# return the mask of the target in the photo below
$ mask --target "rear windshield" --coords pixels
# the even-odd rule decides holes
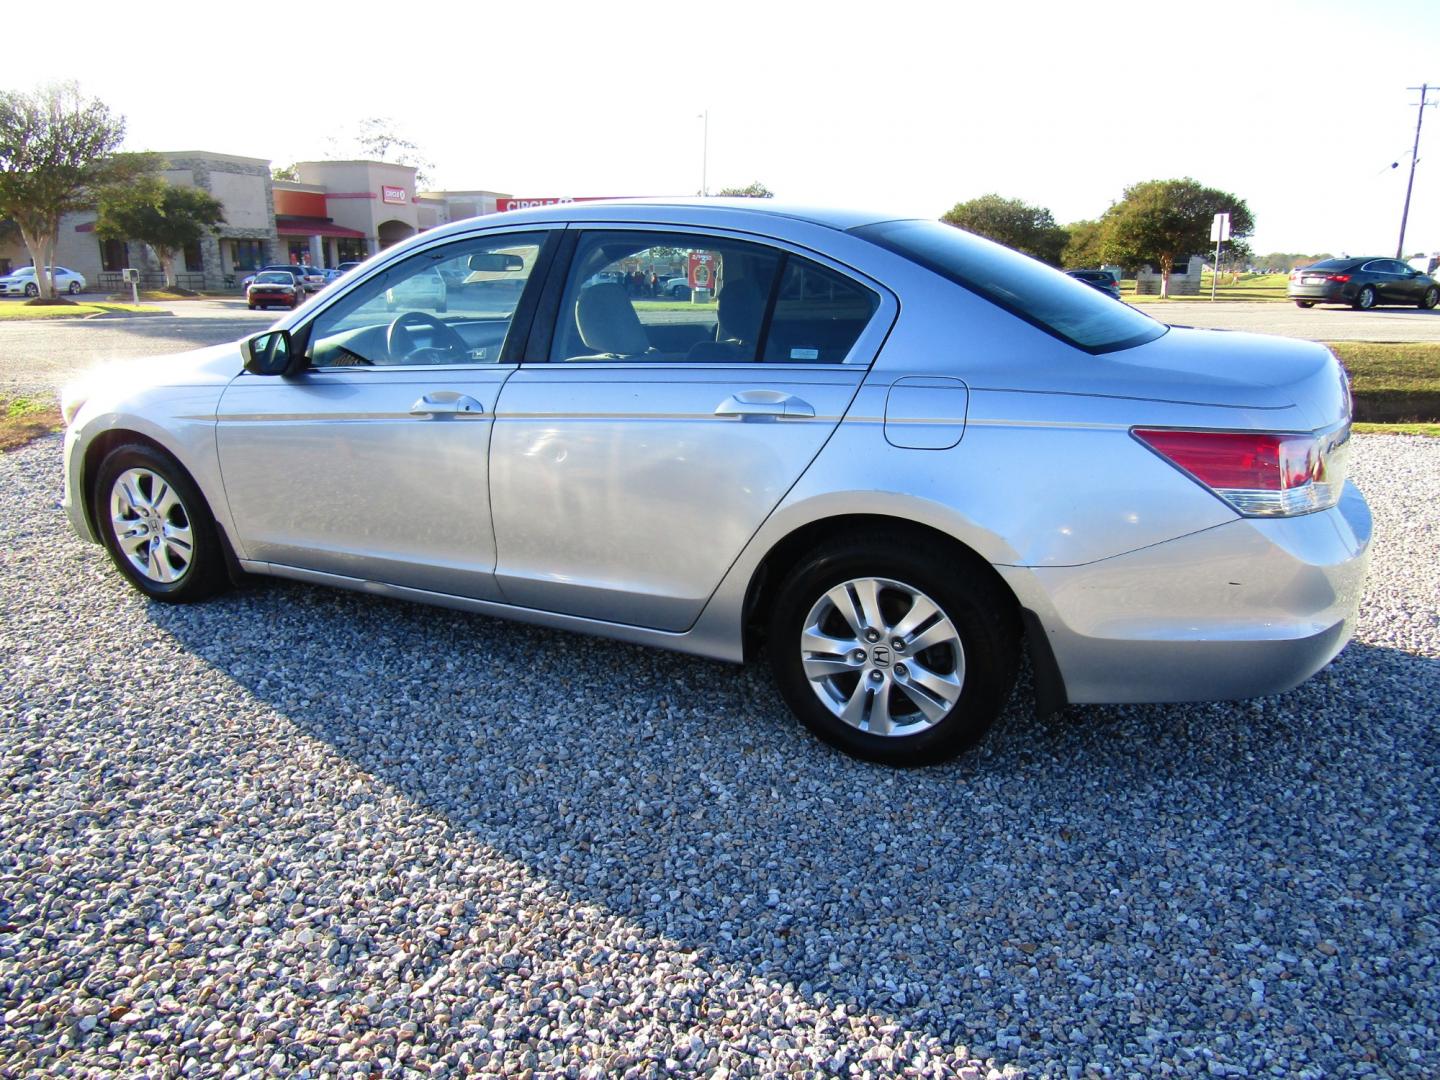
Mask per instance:
[[[1326,270],[1343,269],[1358,265],[1366,260],[1350,259],[1334,259],[1324,260],[1301,268],[1305,270]]]
[[[1068,343],[1094,354],[1134,347],[1164,335],[1167,326],[1053,268],[1003,246],[937,221],[899,220],[865,226],[852,230],[855,234],[922,265]]]
[[[288,272],[261,272],[256,279],[257,283],[292,284],[294,279]]]

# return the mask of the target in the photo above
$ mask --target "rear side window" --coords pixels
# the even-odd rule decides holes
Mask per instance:
[[[707,235],[618,230],[587,232],[579,240],[561,305],[549,358],[552,362],[787,363],[843,364],[880,304],[877,294],[857,282],[798,255],[751,242]]]
[[[1010,249],[937,221],[901,220],[864,226],[851,231],[856,235],[920,264],[1073,346],[1097,354],[1134,347],[1164,335],[1167,326],[1050,267]]]
[[[880,299],[871,290],[826,268],[791,254],[786,260],[765,344],[763,361],[775,363],[842,363],[876,311]]]

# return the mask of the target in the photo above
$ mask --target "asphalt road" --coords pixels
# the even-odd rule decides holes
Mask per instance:
[[[1414,308],[1380,308],[1365,312],[1339,307],[1301,309],[1290,303],[1216,301],[1175,301],[1167,303],[1150,303],[1134,305],[1141,311],[1170,324],[1271,334],[1321,341],[1350,341],[1417,342],[1440,341],[1440,308],[1427,311]]]
[[[276,321],[282,312],[250,312],[239,299],[194,301],[172,304],[171,315],[15,323],[0,322],[0,396],[51,394],[74,375],[106,360],[176,352],[237,339],[258,331]],[[1397,308],[1361,312],[1340,308],[1301,309],[1281,303],[1179,301],[1139,306],[1149,315],[1174,324],[1275,334],[1315,340],[1440,341],[1440,311]]]
[[[178,352],[237,339],[259,331],[276,321],[284,312],[248,311],[242,299],[210,301],[189,301],[172,305],[173,315],[90,319],[70,319],[29,322],[0,322],[0,396],[42,395],[54,392],[72,376],[108,360]]]

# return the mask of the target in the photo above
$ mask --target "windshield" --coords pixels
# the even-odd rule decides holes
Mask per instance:
[[[1164,335],[1167,326],[1053,268],[1013,250],[938,221],[901,219],[852,229],[852,233],[903,256],[977,294],[1061,340],[1094,354],[1134,347]]]

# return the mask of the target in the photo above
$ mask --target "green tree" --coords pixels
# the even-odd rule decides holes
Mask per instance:
[[[124,186],[112,187],[100,192],[96,233],[103,239],[131,239],[143,242],[152,248],[164,271],[166,287],[173,286],[172,260],[176,255],[224,222],[223,204],[200,188],[172,185],[151,175]]]
[[[1103,260],[1101,254],[1103,230],[1102,222],[1096,220],[1084,220],[1064,226],[1068,239],[1062,252],[1061,265],[1067,269],[1097,268]]]
[[[1067,233],[1056,224],[1050,210],[1032,206],[1015,199],[1007,199],[992,193],[956,205],[940,219],[944,222],[988,238],[1054,266],[1061,265],[1062,254],[1068,238]]]
[[[1177,260],[1214,249],[1209,237],[1214,215],[1224,212],[1231,214],[1231,236],[1236,248],[1246,252],[1243,241],[1254,232],[1253,218],[1245,202],[1231,193],[1204,186],[1189,178],[1141,182],[1126,189],[1121,201],[1110,208],[1103,217],[1102,257],[1129,267],[1148,262],[1158,263],[1162,277],[1161,296],[1168,296],[1169,278]]]
[[[761,182],[755,181],[744,187],[729,187],[721,189],[717,194],[723,197],[738,197],[773,198],[773,192]]]
[[[295,163],[271,167],[272,180],[298,181],[298,170]]]
[[[124,135],[124,120],[98,99],[84,98],[74,82],[43,87],[32,93],[0,92],[0,215],[14,221],[36,268],[40,297],[53,297],[53,281],[47,270],[51,265],[63,215],[95,206],[100,191],[148,170],[153,163],[146,156],[117,153]]]

